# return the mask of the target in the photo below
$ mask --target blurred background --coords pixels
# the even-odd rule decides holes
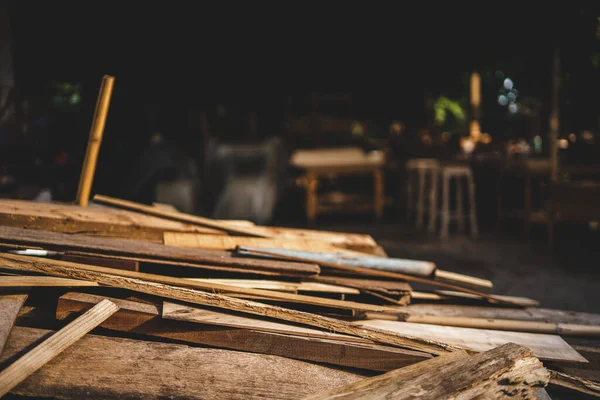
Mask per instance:
[[[472,235],[503,232],[554,243],[556,236],[569,239],[572,228],[584,240],[597,241],[598,196],[600,113],[600,9],[593,1],[531,7],[505,5],[465,6],[431,4],[372,9],[342,5],[289,4],[258,9],[245,4],[219,8],[198,3],[155,3],[104,2],[100,5],[77,2],[1,1],[0,14],[0,197],[73,202],[101,80],[104,73],[116,77],[92,192],[145,203],[168,203],[181,211],[216,218],[248,219],[260,224],[307,225],[328,229],[346,223],[357,229],[400,232],[413,239],[415,231],[448,238],[466,226]]]

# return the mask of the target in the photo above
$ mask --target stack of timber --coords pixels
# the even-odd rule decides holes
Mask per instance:
[[[22,398],[203,398],[344,399],[399,398],[439,399],[450,398],[549,398],[545,388],[600,395],[600,315],[539,308],[536,300],[495,294],[492,281],[443,270],[429,261],[392,258],[368,235],[261,226],[245,221],[220,221],[182,213],[166,205],[147,205],[96,195],[90,207],[0,200],[0,395]]]

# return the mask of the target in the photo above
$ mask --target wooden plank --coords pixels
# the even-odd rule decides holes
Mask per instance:
[[[275,237],[265,232],[257,230],[254,227],[248,226],[243,227],[238,224],[232,224],[194,215],[177,212],[168,211],[163,209],[102,195],[96,194],[93,201],[100,203],[145,214],[190,224],[219,230],[230,233],[248,236],[259,237]]]
[[[7,268],[39,272],[49,275],[95,281],[103,285],[121,288],[184,302],[227,309],[233,311],[253,314],[316,327],[369,339],[385,344],[436,354],[443,354],[449,351],[456,351],[456,347],[407,335],[399,335],[389,332],[376,329],[355,326],[348,322],[318,315],[284,308],[220,295],[182,287],[162,284],[136,278],[128,277],[123,275],[138,276],[150,275],[130,271],[112,270],[107,268],[64,262],[64,261],[6,254],[0,254],[0,259]],[[289,294],[270,291],[264,291],[281,295]]]
[[[415,363],[431,358],[430,354],[380,345],[366,339],[332,333],[331,339],[318,338],[306,336],[276,334],[252,329],[239,329],[179,321],[161,319],[161,305],[109,298],[120,307],[119,311],[100,326],[116,331],[147,335],[198,344],[256,353],[276,355],[291,358],[348,367],[379,371],[386,371]],[[106,297],[81,293],[67,293],[59,298],[55,318],[62,320],[84,312]],[[349,340],[336,340],[340,336],[345,337]]]
[[[507,319],[526,321],[551,322],[567,324],[600,325],[600,314],[598,314],[541,308],[515,308],[493,307],[471,306],[436,304],[411,304],[403,310],[413,315],[428,315],[437,316],[460,317]]]
[[[14,245],[20,248],[41,247],[45,249],[66,252],[73,252],[77,251],[101,255],[133,257],[156,262],[170,261],[179,262],[185,262],[198,268],[219,270],[220,267],[225,267],[242,272],[254,273],[273,272],[294,276],[314,275],[319,273],[319,267],[313,264],[299,263],[276,262],[269,260],[260,260],[235,257],[227,252],[175,247],[141,241],[110,238],[101,238],[52,232],[46,232],[6,227],[0,226],[0,243]]]
[[[435,279],[439,281],[446,282],[453,284],[481,289],[493,289],[493,283],[489,280],[475,277],[467,275],[438,269],[436,269],[435,274]]]
[[[333,339],[341,341],[345,341],[369,343],[369,341],[351,336],[338,334],[311,328],[302,327],[284,323],[250,317],[228,313],[215,311],[187,305],[168,302],[163,302],[162,309],[162,318],[166,319],[230,327],[247,329],[300,336]]]
[[[43,203],[19,200],[12,200],[0,199],[0,225],[11,227],[96,236],[121,237],[162,242],[164,231],[206,233],[213,234],[221,232],[209,229],[151,216],[102,206],[91,206],[84,208],[70,204],[54,203]]]
[[[441,301],[481,300],[487,299],[486,298],[473,293],[456,291],[454,290],[438,290],[434,292],[413,291],[410,296],[416,300]],[[494,303],[511,306],[532,307],[539,305],[539,301],[534,299],[524,297],[500,295],[487,296],[492,299],[492,303]]]
[[[26,276],[17,275],[13,276],[0,276],[0,287],[81,287],[98,286],[97,282],[93,282],[81,280],[46,276]]]
[[[391,292],[410,293],[412,289],[409,283],[397,280],[388,280],[366,279],[337,276],[329,276],[319,275],[310,279],[318,282],[329,283],[331,284],[376,291]]]
[[[370,235],[346,233],[318,230],[299,229],[295,228],[269,227],[257,226],[256,228],[267,232],[278,238],[301,239],[316,240],[328,242],[338,247],[349,249],[370,254],[377,251],[378,246],[376,242]]]
[[[259,289],[273,290],[296,293],[297,292],[333,293],[348,294],[360,294],[360,290],[344,286],[327,284],[316,282],[291,282],[271,280],[245,279],[216,279],[194,278],[186,278],[195,281],[211,283],[216,283],[241,287]]]
[[[2,354],[4,346],[8,338],[15,321],[20,310],[23,306],[28,296],[27,294],[8,294],[0,296],[0,355]]]
[[[235,250],[237,246],[249,246],[263,248],[279,248],[291,250],[305,250],[365,256],[365,254],[337,247],[330,243],[324,241],[292,238],[259,238],[243,236],[232,236],[171,232],[165,232],[163,237],[164,245],[215,250]]]
[[[551,376],[550,384],[562,387],[582,393],[596,397],[600,397],[600,384],[597,382],[569,375],[558,371],[550,370]]]
[[[414,315],[409,312],[400,312],[394,315],[389,315],[382,316],[381,313],[366,313],[367,318],[381,319],[434,325],[486,329],[507,331],[522,332],[556,334],[563,336],[596,337],[600,337],[600,326],[564,323],[529,321],[505,319],[479,318],[456,316],[422,315],[418,314]]]
[[[548,384],[550,374],[538,359],[533,356],[530,350],[514,344],[507,344],[490,351],[469,357],[463,352],[456,352],[381,375],[354,382],[346,386],[308,396],[304,400],[351,399],[355,400],[366,399],[444,399],[465,398],[508,399],[517,397],[521,399],[534,398],[534,393]]]
[[[32,374],[61,353],[70,346],[117,311],[119,307],[107,299],[102,301],[73,321],[12,363],[6,368],[0,372],[0,397],[6,394]]]
[[[578,362],[587,363],[586,359],[565,342],[560,336],[554,335],[478,329],[431,325],[405,322],[374,320],[352,322],[356,325],[375,328],[405,334],[409,333],[415,336],[432,340],[441,340],[470,351],[482,352],[510,342],[518,344],[531,349],[536,357],[544,360]]]
[[[362,378],[362,375],[286,358],[218,349],[192,347],[184,345],[99,336],[89,334],[80,340],[11,391],[15,395],[51,398],[81,398],[92,399],[129,398],[156,399],[172,398],[233,399],[263,398],[274,399],[289,399],[300,398],[316,392],[347,384]],[[16,327],[10,337],[4,359],[13,356],[52,332],[39,329]]]
[[[97,257],[84,256],[72,254],[66,254],[61,256],[61,260],[83,264],[97,265],[111,268],[128,270],[133,271],[139,271],[139,261],[131,260],[127,260],[107,258]]]

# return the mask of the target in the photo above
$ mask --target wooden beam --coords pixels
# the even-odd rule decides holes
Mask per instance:
[[[95,282],[80,280],[46,276],[24,276],[19,275],[15,276],[0,276],[0,287],[81,287],[100,286]]]
[[[0,373],[0,397],[6,394],[32,374],[61,353],[68,347],[74,343],[113,314],[118,310],[118,306],[108,300],[103,300],[78,318],[70,323],[14,362]]]
[[[443,354],[450,351],[454,351],[459,348],[442,343],[425,340],[407,335],[399,335],[377,329],[358,327],[344,321],[304,312],[297,311],[275,306],[239,299],[182,287],[162,284],[141,279],[123,276],[125,274],[142,274],[133,272],[107,269],[102,267],[90,266],[49,259],[44,260],[34,257],[19,256],[10,254],[0,254],[0,259],[6,267],[21,270],[40,272],[48,275],[89,280],[108,286],[116,287],[185,302],[227,309],[233,311],[258,315],[310,326],[369,339],[381,343],[436,354]],[[277,293],[282,295],[287,293]]]
[[[275,333],[251,329],[230,328],[220,326],[161,319],[161,304],[150,304],[127,300],[108,298],[120,307],[119,311],[100,326],[115,331],[146,335],[197,344],[263,354],[277,355],[283,357],[375,371],[387,371],[432,358],[430,354],[375,344],[373,341],[352,336],[320,331],[329,338],[324,338]],[[84,312],[106,297],[82,293],[67,293],[59,298],[55,317],[60,320],[67,319]],[[341,336],[344,340],[338,340]]]
[[[20,310],[23,306],[28,296],[27,294],[9,294],[0,296],[0,355],[1,355],[6,342]]]
[[[422,399],[479,398],[508,399],[516,397],[523,399],[534,398],[534,393],[548,384],[550,375],[539,360],[533,356],[528,349],[514,344],[507,344],[490,351],[469,357],[463,351],[450,354],[374,377],[355,382],[348,385],[308,396],[304,400],[381,399]]]
[[[218,349],[194,347],[178,344],[164,343],[100,336],[89,334],[73,345],[56,358],[11,391],[13,395],[50,398],[80,398],[93,399],[124,398],[162,399],[166,396],[179,399],[196,398],[211,400],[226,398],[236,400],[260,397],[277,400],[303,397],[321,391],[348,384],[365,377],[355,373],[282,357]],[[10,337],[2,361],[14,356],[52,332],[39,329],[16,327]]]

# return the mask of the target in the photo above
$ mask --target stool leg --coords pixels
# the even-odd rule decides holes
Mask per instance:
[[[437,209],[438,205],[438,199],[437,199],[439,171],[436,169],[432,171],[431,176],[430,202],[429,207],[429,218],[428,233],[434,233],[436,226],[438,211]]]
[[[459,176],[456,180],[456,201],[457,223],[458,231],[462,234],[465,230],[464,212],[463,203],[463,177]]]
[[[417,210],[417,214],[416,227],[420,230],[423,226],[423,216],[425,183],[425,172],[423,169],[419,169],[418,172],[419,178],[418,189]]]
[[[449,223],[450,218],[449,201],[449,179],[450,179],[448,175],[443,175],[442,179],[443,181],[442,205],[441,220],[441,230],[440,235],[442,239],[446,239],[448,237]]]
[[[406,216],[407,220],[410,220],[412,208],[413,192],[413,170],[408,168],[407,172],[408,172],[407,176],[406,199]]]
[[[471,173],[467,177],[469,189],[470,215],[471,230],[471,234],[474,238],[478,236],[478,228],[476,218],[476,211],[475,188],[475,184]]]

